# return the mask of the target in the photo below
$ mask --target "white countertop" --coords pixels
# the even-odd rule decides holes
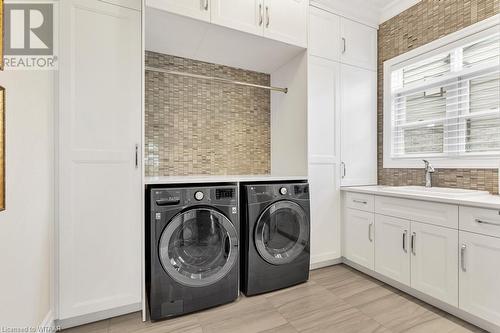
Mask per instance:
[[[229,175],[211,176],[202,175],[198,176],[179,176],[157,177],[145,177],[145,185],[170,184],[209,183],[239,182],[244,182],[277,181],[281,181],[285,182],[287,181],[308,180],[307,176],[285,176],[263,175]]]
[[[353,192],[377,195],[419,200],[436,202],[467,206],[495,209],[500,210],[500,196],[498,195],[485,194],[473,195],[449,196],[442,196],[432,193],[419,194],[421,193],[406,193],[391,191],[391,186],[379,185],[373,186],[364,186],[342,187],[341,190],[348,192]]]

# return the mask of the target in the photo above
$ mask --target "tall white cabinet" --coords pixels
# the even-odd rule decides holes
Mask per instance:
[[[340,257],[340,185],[338,176],[340,147],[339,136],[340,123],[338,115],[335,111],[337,100],[336,96],[339,88],[338,75],[339,64],[324,58],[310,56],[308,63],[308,89],[309,93],[308,114],[308,154],[311,209],[311,260],[313,264],[320,263],[327,263]]]
[[[340,204],[340,185],[368,185],[377,183],[376,167],[377,163],[376,128],[376,63],[377,59],[376,40],[376,29],[346,19],[321,9],[311,6],[309,10],[308,73],[308,147],[309,179],[311,190],[311,221],[312,225],[311,244],[311,258],[313,266],[318,263],[329,263],[341,257]],[[359,223],[359,228],[367,228],[373,221],[365,225]],[[360,43],[368,43],[370,48],[360,47]],[[365,247],[370,248],[374,244],[368,241]]]
[[[106,311],[112,310],[111,316],[140,309],[141,295],[141,237],[142,205],[141,134],[142,124],[141,82],[142,78],[141,11],[117,4],[95,0],[66,0],[61,3],[61,43],[59,92],[60,96],[58,118],[58,210],[57,233],[57,318],[62,326],[71,326],[106,317]]]

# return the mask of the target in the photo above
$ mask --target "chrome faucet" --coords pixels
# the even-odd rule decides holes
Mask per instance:
[[[425,164],[425,187],[432,187],[432,173],[436,172],[435,171],[435,170],[429,162],[430,161],[424,160],[423,161]]]

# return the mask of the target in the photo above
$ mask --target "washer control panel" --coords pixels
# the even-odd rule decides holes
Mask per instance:
[[[203,200],[203,199],[205,196],[203,192],[201,191],[196,191],[194,195],[195,200],[199,201]]]

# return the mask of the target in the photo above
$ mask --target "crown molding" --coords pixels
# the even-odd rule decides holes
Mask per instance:
[[[310,5],[331,12],[335,14],[358,22],[374,28],[378,29],[380,12],[378,8],[371,4],[370,1],[362,0],[310,0]]]
[[[379,25],[386,21],[394,17],[408,9],[413,6],[422,1],[423,0],[394,0],[380,10]]]

